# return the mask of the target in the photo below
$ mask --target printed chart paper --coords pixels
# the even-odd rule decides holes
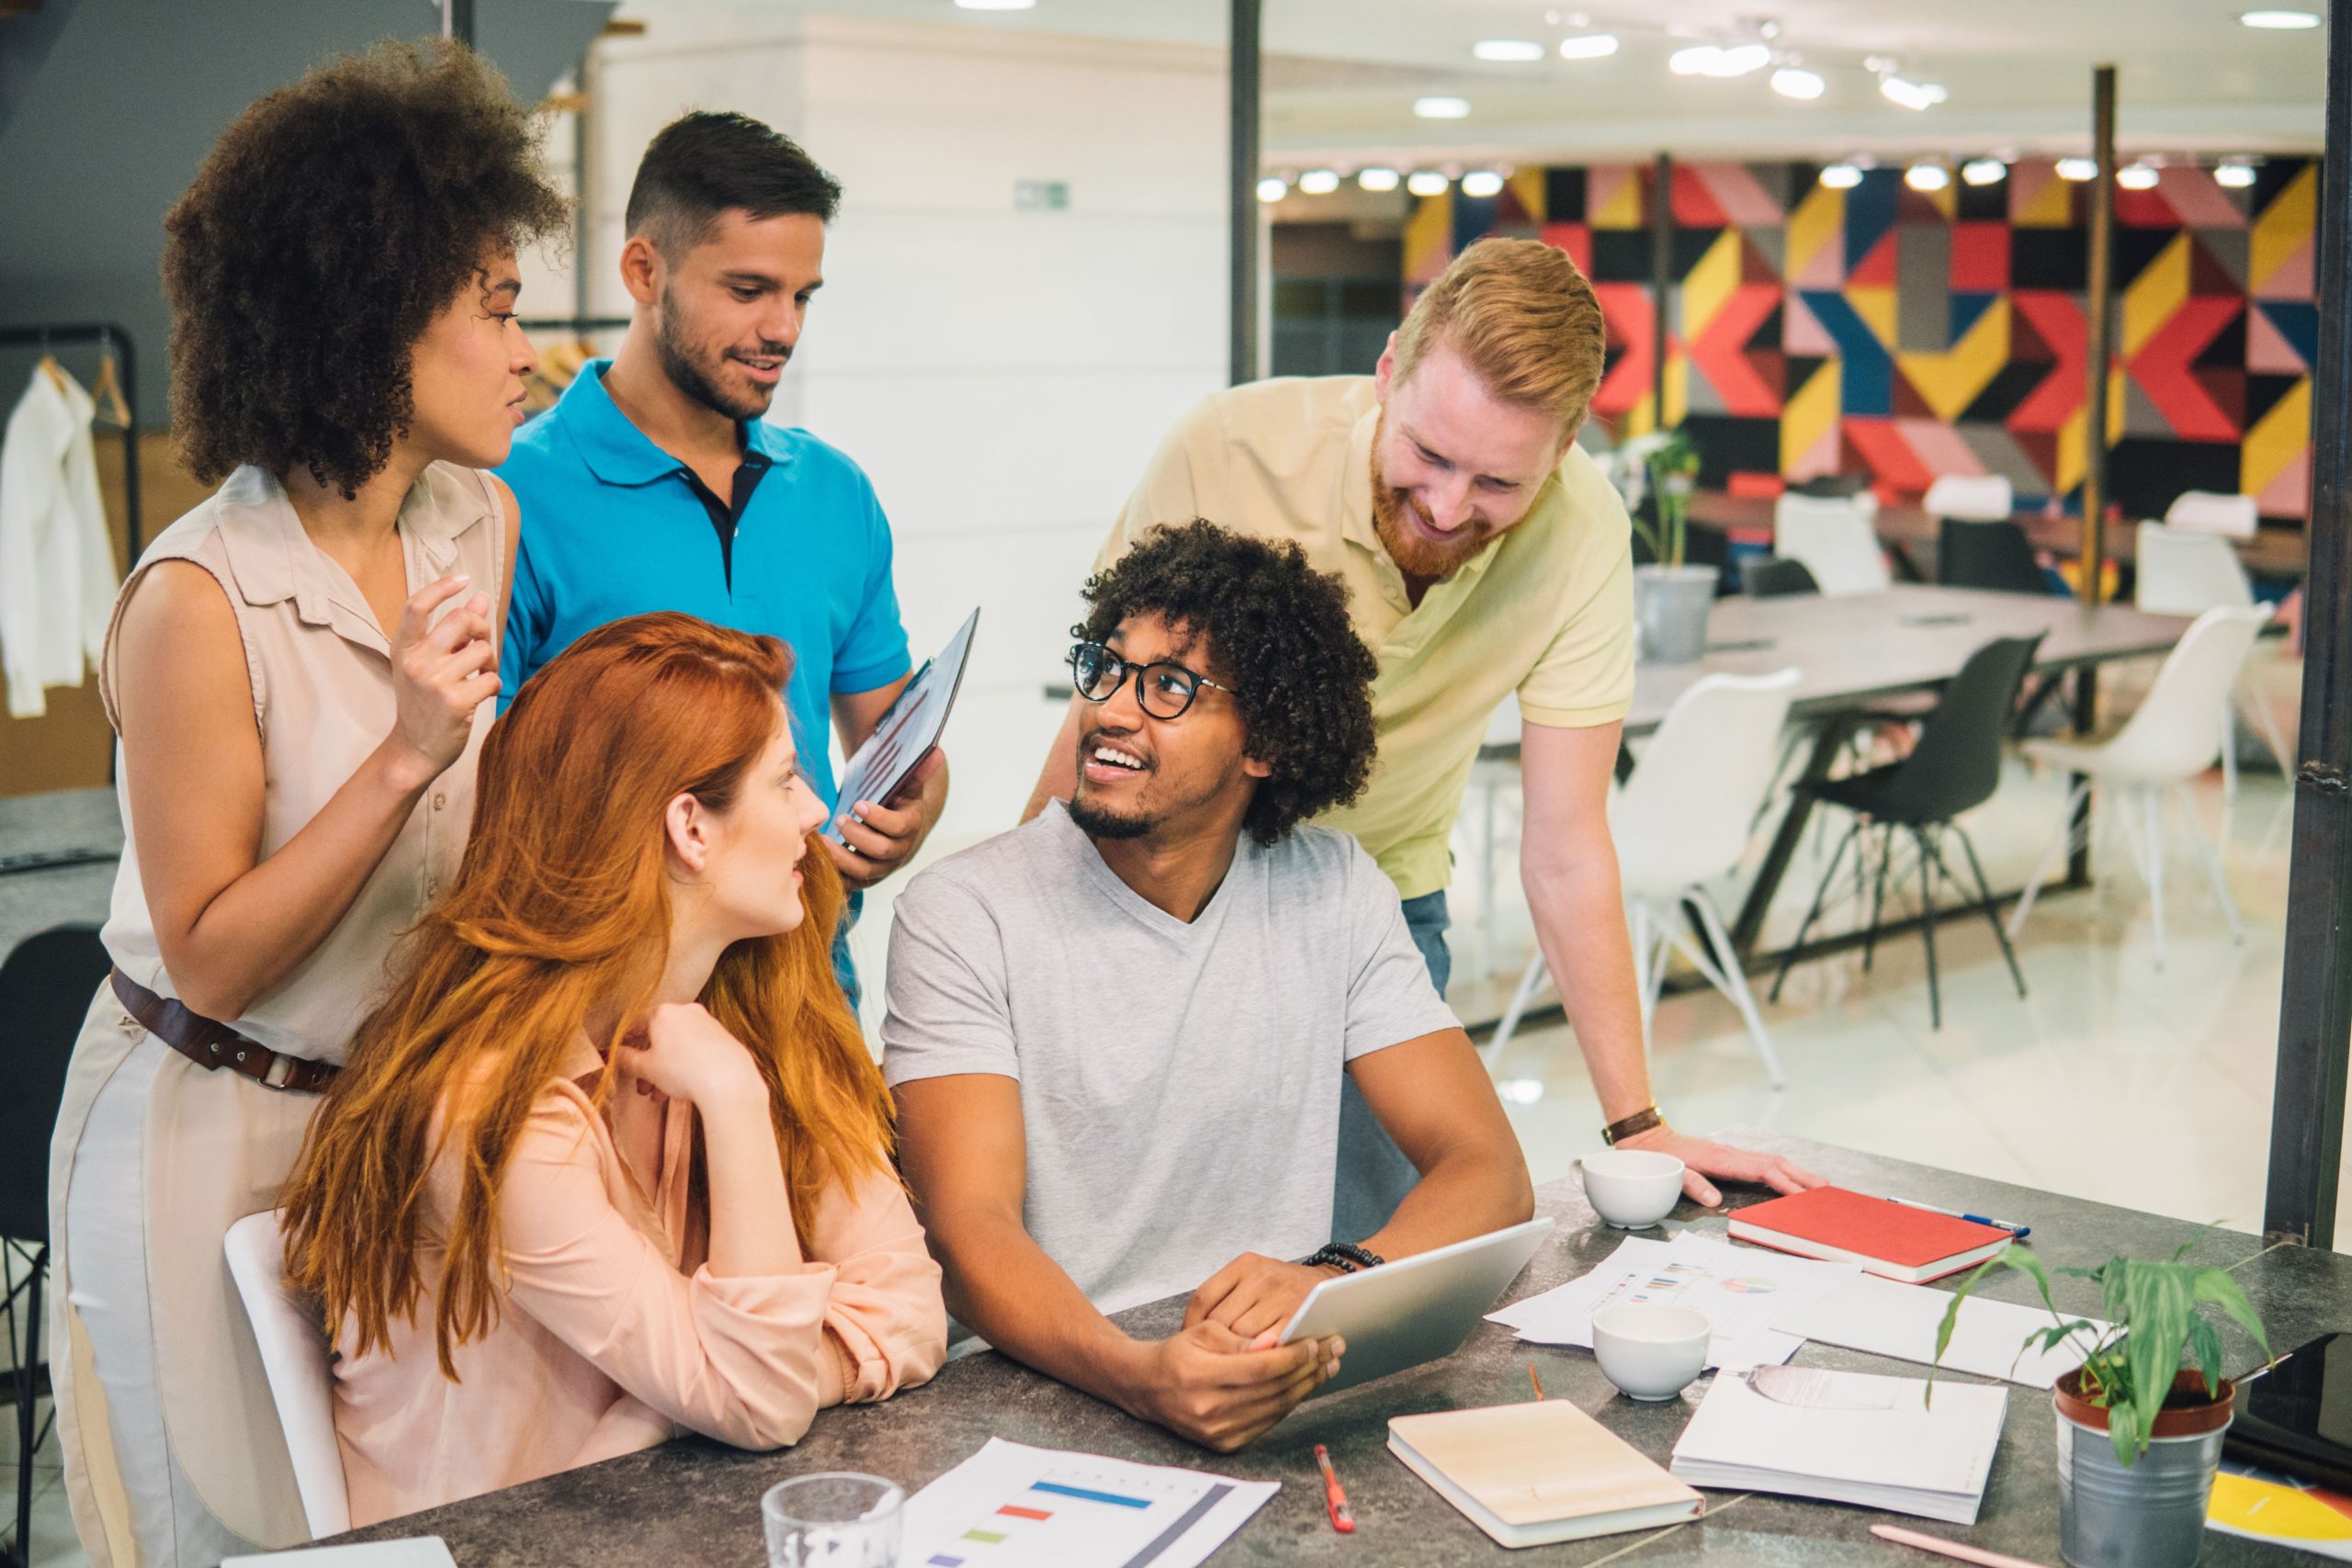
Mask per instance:
[[[1037,1449],[992,1438],[979,1451],[909,1499],[900,1568],[1193,1568],[1215,1551],[1278,1490],[1278,1483],[1252,1483],[1185,1469],[1146,1465],[1075,1452]]]
[[[1935,1359],[1935,1336],[1952,1298],[1947,1292],[1864,1275],[1830,1295],[1782,1314],[1775,1326],[1805,1338],[1939,1368],[2046,1389],[2082,1362],[2085,1344],[2107,1329],[2104,1321],[2090,1318],[2091,1329],[2052,1352],[2020,1351],[2027,1335],[2052,1327],[2057,1321],[2043,1308],[1972,1297],[1962,1304],[1951,1340],[1940,1363]],[[2064,1314],[2064,1321],[2075,1321],[2076,1314]]]
[[[1684,1231],[1669,1241],[1629,1236],[1607,1260],[1576,1281],[1501,1308],[1488,1317],[1515,1329],[1521,1341],[1590,1348],[1592,1316],[1607,1306],[1624,1301],[1688,1306],[1707,1316],[1713,1327],[1707,1366],[1736,1371],[1785,1362],[1804,1342],[1801,1336],[1781,1328],[1785,1314],[1841,1289],[1860,1276],[1855,1268],[1749,1248]]]

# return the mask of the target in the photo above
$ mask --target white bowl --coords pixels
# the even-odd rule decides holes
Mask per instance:
[[[1592,1319],[1595,1355],[1605,1375],[1622,1393],[1637,1401],[1662,1402],[1673,1399],[1701,1373],[1705,1364],[1712,1331],[1709,1320],[1696,1310],[1686,1307],[1625,1302],[1603,1309]]]
[[[1576,1162],[1587,1195],[1594,1210],[1611,1226],[1632,1229],[1655,1225],[1670,1213],[1681,1196],[1686,1164],[1678,1157],[1658,1152],[1632,1149],[1610,1149],[1585,1156]]]

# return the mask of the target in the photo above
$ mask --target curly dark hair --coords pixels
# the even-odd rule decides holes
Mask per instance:
[[[282,478],[299,466],[348,495],[382,468],[414,413],[410,354],[433,320],[480,270],[492,247],[518,247],[560,230],[568,206],[545,177],[530,118],[494,67],[458,45],[416,46],[389,41],[326,64],[251,105],[222,135],[167,217],[162,280],[175,316],[170,339],[172,418],[183,463],[208,484],[249,462]]]
[[[1295,543],[1274,543],[1196,521],[1152,528],[1110,570],[1090,579],[1083,592],[1089,614],[1071,632],[1081,640],[1103,641],[1131,616],[1157,614],[1183,632],[1206,636],[1221,676],[1234,685],[1250,756],[1272,765],[1271,775],[1259,783],[1243,824],[1259,844],[1272,846],[1299,821],[1358,798],[1367,781],[1376,749],[1371,694],[1378,666],[1349,619],[1347,589],[1338,577],[1315,570]]]

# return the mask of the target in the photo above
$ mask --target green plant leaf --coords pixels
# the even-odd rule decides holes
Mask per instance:
[[[2110,1443],[2120,1463],[2127,1469],[2132,1466],[2144,1448],[2138,1411],[2131,1403],[2120,1401],[2109,1406]]]
[[[2219,1333],[2211,1322],[2201,1317],[2193,1317],[2189,1325],[2188,1336],[2192,1353],[2204,1381],[2208,1397],[2217,1397],[2222,1375],[2222,1347]]]
[[[2130,1332],[2122,1349],[2128,1386],[2124,1392],[2143,1432],[2151,1429],[2180,1367],[2192,1314],[2188,1269],[2177,1263],[2122,1260],[2120,1276]]]
[[[2267,1359],[2275,1359],[2261,1319],[2233,1276],[2222,1269],[2210,1267],[2199,1270],[2193,1278],[2193,1294],[2195,1302],[2217,1305],[2256,1341]]]

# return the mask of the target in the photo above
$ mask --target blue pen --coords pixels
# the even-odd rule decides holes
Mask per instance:
[[[1917,1201],[1890,1196],[1887,1201],[1909,1207],[1961,1219],[1964,1221],[2010,1232],[2016,1239],[2023,1239],[2030,1234],[2030,1225],[1952,1210]]]

